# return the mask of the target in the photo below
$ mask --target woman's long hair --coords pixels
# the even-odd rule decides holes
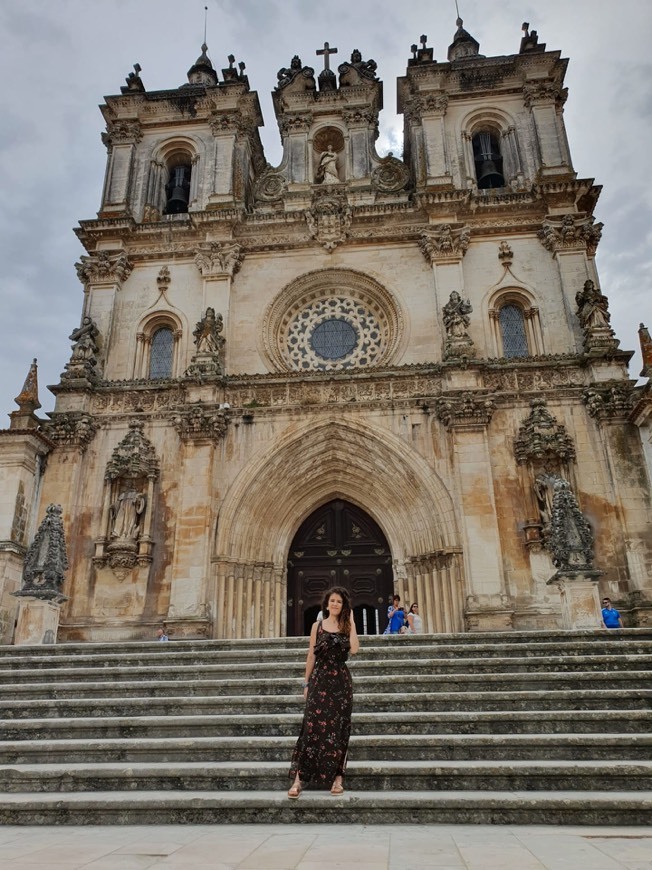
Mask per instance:
[[[348,590],[342,587],[336,586],[327,591],[323,599],[322,606],[322,610],[323,618],[326,619],[329,615],[328,606],[328,602],[331,595],[335,594],[342,598],[343,605],[338,620],[339,631],[349,636],[351,629],[351,617],[352,609],[350,596]]]

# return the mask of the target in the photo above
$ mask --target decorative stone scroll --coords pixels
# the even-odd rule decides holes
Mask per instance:
[[[543,223],[542,228],[537,234],[542,244],[552,253],[565,250],[586,250],[587,256],[594,257],[601,237],[603,227],[603,223],[596,223],[593,216],[585,216],[568,214],[560,218],[547,218]]]
[[[277,74],[278,83],[276,87],[277,92],[283,90],[292,85],[294,86],[290,90],[299,92],[309,90],[315,90],[316,86],[314,75],[314,68],[303,66],[302,62],[299,56],[295,55],[291,61],[290,67],[280,69]]]
[[[185,441],[202,442],[216,442],[221,440],[226,436],[229,420],[227,412],[217,406],[210,406],[199,403],[181,408],[176,411],[172,419],[173,424],[181,439]]]
[[[91,256],[82,256],[79,262],[75,264],[78,277],[83,284],[100,283],[120,283],[126,280],[131,273],[133,267],[124,252],[112,253],[101,251]]]
[[[224,243],[210,242],[200,246],[195,257],[195,263],[203,277],[233,277],[239,270],[244,257],[242,246],[236,243]]]
[[[287,190],[287,183],[285,178],[281,172],[272,168],[268,163],[263,173],[256,181],[254,188],[254,196],[257,201],[262,202],[276,202],[284,197]]]
[[[410,172],[406,164],[402,161],[394,157],[392,152],[389,152],[387,156],[381,159],[378,166],[373,171],[371,177],[371,183],[374,188],[380,192],[385,193],[396,193],[402,191],[408,186],[410,179]]]
[[[38,599],[59,602],[67,600],[62,593],[65,572],[68,567],[61,505],[51,504],[46,507],[46,514],[26,554],[23,568],[21,590],[14,595],[34,597]]]
[[[461,259],[468,249],[470,242],[470,231],[469,227],[452,228],[450,224],[445,224],[432,229],[422,234],[419,244],[422,252],[428,263],[433,263],[439,261],[449,261]]]
[[[595,285],[591,279],[585,281],[583,288],[576,295],[577,315],[584,332],[584,349],[589,356],[604,356],[617,349],[619,344],[614,332],[610,325],[610,314],[608,310],[608,300]]]
[[[437,399],[435,406],[437,416],[447,429],[459,429],[485,427],[490,423],[495,407],[495,403],[492,397],[485,394],[478,394],[466,392],[461,394],[451,395],[445,395]]]

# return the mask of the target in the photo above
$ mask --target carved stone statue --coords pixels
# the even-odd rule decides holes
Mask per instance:
[[[608,309],[608,299],[595,286],[593,281],[589,279],[584,282],[583,289],[576,294],[577,315],[584,332],[584,347],[587,352],[593,355],[598,355],[610,349],[615,349],[619,343],[614,336],[614,332],[610,326],[610,315]]]
[[[445,358],[473,355],[473,343],[467,332],[470,321],[469,315],[473,310],[469,300],[464,300],[456,290],[450,293],[449,301],[443,308],[443,319],[446,335],[445,350],[444,354]]]
[[[62,375],[62,379],[73,379],[84,378],[92,380],[97,377],[97,358],[99,351],[97,340],[99,333],[98,327],[89,316],[85,316],[80,327],[74,330],[69,337],[73,344],[70,362],[66,364],[65,371]]]
[[[320,160],[316,175],[316,181],[323,184],[340,184],[340,179],[337,170],[337,154],[333,149],[332,145],[328,144],[326,150],[321,153]]]
[[[196,347],[198,353],[219,353],[225,341],[221,334],[223,330],[223,318],[221,314],[215,314],[213,307],[208,307],[204,316],[197,324],[193,333]]]
[[[61,594],[65,572],[68,566],[62,517],[62,509],[60,505],[50,504],[46,509],[46,514],[26,554],[23,570],[21,594],[47,599],[65,600]]]
[[[112,525],[110,536],[113,540],[130,541],[137,541],[140,531],[140,521],[146,505],[146,496],[133,489],[129,489],[122,492],[111,506],[111,513]]]

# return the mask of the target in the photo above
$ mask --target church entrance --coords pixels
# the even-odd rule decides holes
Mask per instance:
[[[383,632],[387,622],[386,614],[393,592],[393,574],[390,548],[381,529],[369,515],[351,503],[338,499],[321,506],[302,523],[290,547],[288,566],[287,633],[290,637],[308,635],[320,609],[324,594],[332,586],[339,585],[347,589],[351,594],[357,631],[361,634],[378,634]]]

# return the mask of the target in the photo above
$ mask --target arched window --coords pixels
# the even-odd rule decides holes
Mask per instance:
[[[508,302],[499,309],[498,317],[502,341],[503,356],[507,358],[529,357],[530,351],[526,333],[524,313],[522,308],[513,302]]]
[[[178,214],[187,212],[190,199],[190,191],[192,170],[190,160],[184,155],[180,155],[168,164],[168,179],[165,185],[165,193],[166,197],[165,214]]]
[[[174,349],[174,345],[175,339],[173,330],[169,327],[165,326],[156,330],[152,335],[151,342],[149,365],[149,371],[148,375],[150,379],[162,379],[172,377]]]
[[[475,133],[472,138],[472,145],[478,189],[485,189],[500,188],[505,186],[505,180],[503,170],[503,158],[500,148],[498,135],[493,131],[486,130]]]

